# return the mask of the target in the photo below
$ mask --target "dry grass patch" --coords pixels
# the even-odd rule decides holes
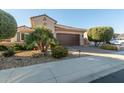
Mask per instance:
[[[38,51],[35,51],[31,50],[33,51],[17,51],[15,55],[15,56],[20,57],[32,57],[33,54],[38,54],[42,52]]]

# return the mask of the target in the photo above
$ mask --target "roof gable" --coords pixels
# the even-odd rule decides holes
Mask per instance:
[[[57,21],[49,16],[45,14],[40,15],[31,17],[32,20],[32,18],[41,17],[46,17],[50,19],[56,23],[57,23]]]
[[[17,29],[18,32],[32,32],[33,30],[33,29],[27,26],[23,25],[24,26],[19,26]]]

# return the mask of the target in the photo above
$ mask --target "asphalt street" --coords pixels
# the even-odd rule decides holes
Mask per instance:
[[[117,72],[113,73],[109,75],[98,79],[91,82],[92,83],[124,83],[124,69],[122,70],[121,70]]]

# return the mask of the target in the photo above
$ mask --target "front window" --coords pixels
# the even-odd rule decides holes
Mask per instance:
[[[21,36],[21,40],[24,40],[24,33],[22,33]]]

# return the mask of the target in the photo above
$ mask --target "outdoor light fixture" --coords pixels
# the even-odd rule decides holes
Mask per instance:
[[[79,48],[78,50],[79,56],[80,58],[80,54],[81,50]]]

